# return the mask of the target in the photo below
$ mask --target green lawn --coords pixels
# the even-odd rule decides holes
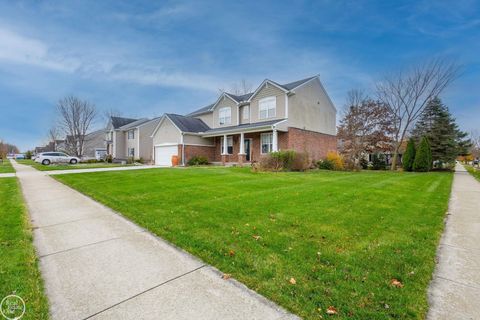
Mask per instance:
[[[10,161],[8,159],[4,159],[1,163],[0,161],[0,173],[11,173],[15,172],[14,168],[11,165]]]
[[[277,303],[306,319],[319,319],[326,316],[326,309],[333,305],[338,311],[338,319],[424,319],[428,307],[426,292],[432,274],[436,249],[442,230],[452,179],[452,173],[426,173],[376,172],[368,171],[357,173],[320,171],[305,173],[252,173],[247,168],[188,168],[184,169],[158,169],[129,172],[107,172],[57,176],[56,178],[122,213],[127,217],[211,264]],[[403,284],[402,288],[391,285],[392,279],[397,279]],[[289,282],[293,277],[296,284]]]
[[[124,166],[131,166],[127,165],[99,162],[101,163],[80,163],[75,165],[65,164],[58,164],[44,165],[37,163],[32,160],[17,160],[18,163],[32,166],[36,169],[41,171],[64,170],[80,169],[99,168],[104,168]]]
[[[23,298],[26,304],[26,312],[22,319],[48,319],[48,307],[47,300],[43,292],[43,285],[37,265],[37,260],[34,249],[32,245],[32,236],[31,231],[19,186],[16,178],[0,178],[0,262],[0,293],[1,299],[6,296],[13,293]]]
[[[480,181],[480,170],[479,168],[475,168],[469,165],[464,165],[464,166],[470,174],[471,174],[477,179]]]

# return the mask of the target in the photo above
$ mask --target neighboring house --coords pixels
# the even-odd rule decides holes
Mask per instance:
[[[104,158],[107,152],[105,138],[105,129],[101,129],[90,133],[85,136],[83,148],[83,157],[81,158],[88,159],[94,159],[99,160]]]
[[[267,79],[252,93],[239,96],[223,92],[215,103],[195,111],[185,116],[165,113],[152,133],[155,165],[170,165],[172,155],[178,156],[182,164],[195,156],[205,156],[210,162],[241,163],[257,161],[261,156],[273,151],[284,150],[293,150],[307,153],[312,160],[323,158],[329,150],[337,150],[336,129],[336,110],[317,76],[282,85]]]
[[[139,159],[141,158],[148,162],[153,160],[153,152],[152,133],[160,120],[160,117],[152,119],[133,119],[117,117],[111,117],[106,130],[106,136],[107,154],[111,154],[114,159],[121,159],[123,160],[129,158]]]

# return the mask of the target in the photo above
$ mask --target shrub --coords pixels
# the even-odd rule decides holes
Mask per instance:
[[[89,163],[89,164],[93,163],[97,163],[98,161],[95,159],[88,159],[81,162],[85,163]]]
[[[360,162],[360,164],[361,168],[366,170],[367,168],[368,170],[368,164],[369,164],[367,159],[363,158],[361,158],[359,162]]]
[[[140,157],[141,158],[135,159],[136,164],[137,163],[144,164],[144,159]]]
[[[419,172],[426,172],[431,170],[432,166],[432,156],[430,146],[426,137],[423,137],[420,143],[419,147],[417,151],[413,165],[413,170]]]
[[[405,153],[403,156],[402,161],[402,165],[404,170],[407,171],[412,171],[413,169],[413,165],[415,158],[416,151],[415,147],[415,143],[413,138],[410,138],[407,145]]]
[[[309,161],[309,158],[308,153],[304,152],[302,153],[295,153],[295,156],[291,166],[291,171],[305,171],[311,168],[311,161]]]
[[[321,160],[317,162],[317,166],[319,169],[328,170],[334,170],[335,165],[331,160],[325,159],[326,160]]]
[[[333,163],[334,169],[332,170],[343,170],[344,168],[344,161],[341,155],[334,151],[331,151],[327,152],[326,160],[330,161]]]
[[[297,155],[295,151],[291,150],[285,150],[287,151],[282,151],[272,152],[268,155],[271,157],[273,166],[278,170],[275,171],[283,170],[290,171],[292,170],[292,166],[295,160],[296,156]]]
[[[112,155],[111,154],[107,154],[105,157],[105,162],[110,163],[112,163],[113,159]]]
[[[209,163],[207,158],[203,156],[194,156],[188,160],[187,165],[191,166],[200,165],[208,165],[208,163]]]
[[[372,164],[372,169],[375,170],[386,170],[386,162],[385,155],[381,153],[376,153],[373,155]]]
[[[255,170],[266,171],[304,171],[310,167],[307,153],[298,153],[294,151],[287,150],[285,151],[272,152],[267,155],[263,156],[255,167]]]
[[[128,157],[126,162],[128,163],[126,164],[133,164],[134,162],[134,158],[132,157]]]

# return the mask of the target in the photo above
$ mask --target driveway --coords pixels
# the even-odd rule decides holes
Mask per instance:
[[[219,271],[153,235],[122,217],[108,208],[30,167],[13,163],[28,207],[34,230],[34,241],[40,261],[40,266],[50,304],[52,319],[176,319],[299,319],[231,278],[225,281]]]
[[[430,308],[427,318],[432,320],[453,319],[479,319],[480,315],[480,194],[480,183],[468,173],[462,165],[457,164],[453,184],[445,230],[438,251],[438,263],[429,291]]]

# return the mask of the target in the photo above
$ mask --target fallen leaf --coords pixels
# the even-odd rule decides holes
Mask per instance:
[[[290,278],[289,282],[291,283],[289,284],[295,285],[296,283],[296,282],[295,278],[291,277],[293,278]]]
[[[256,240],[258,241],[261,237],[258,235],[253,235],[252,237]]]
[[[334,315],[338,313],[335,307],[331,306],[329,306],[326,311],[326,313],[330,315]]]
[[[223,274],[222,279],[227,280],[231,278],[231,274]]]
[[[235,251],[231,250],[230,249],[229,254],[230,256],[234,256],[235,255]]]
[[[391,285],[396,287],[401,288],[404,286],[400,281],[394,278],[394,279],[391,280]]]

